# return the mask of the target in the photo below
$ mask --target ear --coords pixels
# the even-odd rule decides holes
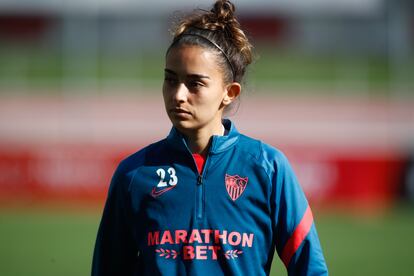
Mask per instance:
[[[226,92],[222,101],[222,103],[224,106],[228,106],[229,105],[240,95],[241,91],[241,86],[238,82],[234,82],[229,84],[228,84],[226,88]]]

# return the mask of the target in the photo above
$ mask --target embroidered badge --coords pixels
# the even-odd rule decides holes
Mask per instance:
[[[244,191],[247,185],[248,179],[248,177],[243,178],[237,175],[233,176],[226,174],[225,177],[225,181],[226,189],[230,197],[233,201],[237,200],[242,194]]]

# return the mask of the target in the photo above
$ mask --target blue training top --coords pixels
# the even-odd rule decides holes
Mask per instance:
[[[327,269],[309,205],[286,157],[277,149],[239,133],[230,120],[222,120],[229,135],[213,136],[202,175],[198,173],[196,164],[183,136],[173,127],[167,138],[146,147],[122,161],[113,176],[97,237],[91,275],[269,275],[275,249],[285,265],[289,275],[328,275]]]

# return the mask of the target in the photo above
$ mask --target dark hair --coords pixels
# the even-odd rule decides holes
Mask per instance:
[[[217,0],[210,11],[198,9],[192,14],[181,20],[174,31],[174,39],[167,51],[174,47],[182,45],[198,45],[211,50],[215,51],[220,58],[218,60],[220,66],[223,70],[225,82],[242,82],[247,67],[252,61],[252,46],[249,42],[234,14],[235,10],[234,4],[227,0]]]

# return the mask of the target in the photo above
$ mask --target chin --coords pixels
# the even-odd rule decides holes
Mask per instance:
[[[183,131],[188,130],[196,129],[197,128],[195,124],[192,122],[188,120],[179,120],[173,119],[171,121],[174,127],[183,132]]]

